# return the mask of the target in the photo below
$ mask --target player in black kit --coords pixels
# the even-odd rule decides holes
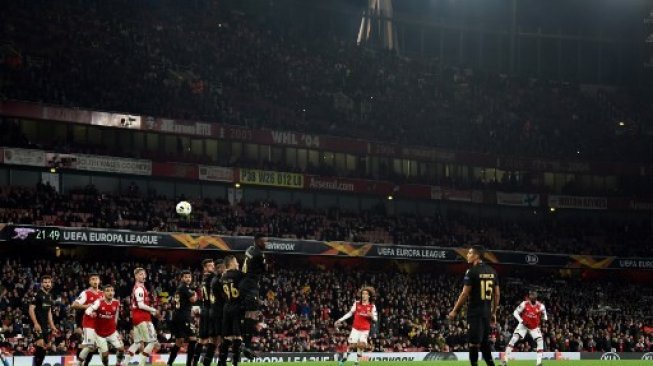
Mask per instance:
[[[52,276],[44,275],[41,279],[41,285],[28,307],[28,312],[33,325],[35,343],[36,349],[34,355],[34,366],[41,366],[44,361],[46,353],[46,348],[48,345],[51,332],[56,332],[51,309],[53,304],[53,299],[50,292],[52,288]]]
[[[232,346],[233,357],[232,362],[234,366],[237,366],[240,359],[240,347],[242,343],[241,323],[242,319],[241,296],[239,287],[243,278],[243,274],[239,269],[239,264],[236,258],[232,255],[227,255],[224,260],[226,270],[221,278],[222,292],[222,296],[225,302],[223,310],[223,322],[222,333],[224,337],[223,341],[220,347],[220,353],[218,366],[226,366],[226,358],[230,346]]]
[[[254,238],[254,245],[250,246],[246,251],[242,271],[244,278],[240,285],[239,289],[241,293],[244,315],[243,340],[244,346],[243,353],[246,357],[251,359],[256,356],[251,347],[252,338],[256,332],[256,328],[260,317],[259,301],[260,281],[267,269],[264,253],[262,252],[265,248],[266,237],[261,234],[256,234]]]
[[[211,286],[216,276],[216,263],[211,259],[204,259],[202,262],[203,278],[202,276],[201,293],[202,297],[199,330],[200,343],[203,347],[201,353],[196,351],[194,356],[197,362],[193,361],[195,366],[201,358],[203,366],[209,366],[215,353],[216,347],[216,339],[218,335],[218,330],[215,323],[215,315],[212,309],[212,304],[216,302]]]
[[[481,260],[484,250],[482,246],[476,245],[469,249],[467,255],[467,262],[473,266],[466,271],[463,289],[453,309],[449,315],[449,320],[454,320],[458,312],[469,297],[468,313],[469,333],[469,358],[472,366],[477,366],[479,347],[487,366],[494,366],[489,340],[491,325],[496,322],[496,313],[500,298],[500,290],[496,271]]]
[[[192,279],[192,273],[188,270],[181,271],[181,282],[175,293],[174,298],[175,304],[172,319],[172,331],[175,338],[175,345],[172,347],[167,365],[172,366],[176,358],[180,347],[188,340],[187,356],[186,365],[191,366],[193,361],[194,353],[196,344],[196,340],[191,326],[192,322],[192,305],[197,301],[197,296],[195,292],[190,286]]]

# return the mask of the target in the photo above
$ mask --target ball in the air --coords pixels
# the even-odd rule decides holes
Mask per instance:
[[[185,201],[180,201],[176,206],[176,210],[177,214],[184,216],[187,216],[191,214],[192,208],[191,204],[189,202]]]

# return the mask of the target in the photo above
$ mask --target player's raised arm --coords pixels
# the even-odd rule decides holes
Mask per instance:
[[[541,319],[547,321],[548,319],[548,317],[545,306],[544,304],[541,304]]]

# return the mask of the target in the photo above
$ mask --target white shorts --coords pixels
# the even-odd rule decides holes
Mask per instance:
[[[142,322],[137,325],[133,327],[133,339],[134,343],[141,343],[139,342],[147,343],[151,343],[157,341],[156,332],[152,322],[146,321],[147,322]]]
[[[95,330],[92,328],[83,328],[83,339],[81,345],[83,347],[91,346],[95,346],[96,344],[96,338],[97,336]]]
[[[522,339],[525,337],[526,333],[530,334],[533,339],[534,340],[535,340],[542,337],[541,331],[540,328],[530,329],[527,327],[522,323],[520,323],[517,327],[514,332],[514,334],[518,334]]]
[[[109,351],[108,344],[111,344],[114,348],[119,349],[123,348],[123,344],[118,333],[119,332],[115,332],[107,337],[103,337],[97,336],[96,340],[96,344],[100,353],[105,353]]]
[[[363,331],[352,328],[348,341],[349,344],[354,344],[363,343],[367,344],[367,342],[369,334],[369,330],[365,330]]]

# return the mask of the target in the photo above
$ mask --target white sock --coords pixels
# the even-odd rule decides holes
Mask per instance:
[[[513,346],[508,345],[506,348],[504,356],[504,361],[508,361],[513,348]]]
[[[150,355],[145,354],[145,352],[144,351],[139,354],[139,361],[138,365],[140,366],[144,366],[149,356]]]
[[[144,349],[142,353],[141,351],[139,362],[139,366],[144,366],[147,359],[151,355],[156,343],[148,343],[146,347]]]
[[[131,362],[132,357],[133,357],[137,354],[139,349],[140,349],[140,343],[133,343],[128,349],[126,354],[126,358],[125,359],[124,364],[127,365]]]
[[[536,365],[540,365],[542,362],[542,358],[543,350],[538,350],[537,353],[537,360]]]
[[[84,347],[80,353],[79,358],[79,359],[82,363],[85,361],[88,356],[88,355],[90,352],[90,347],[85,347],[85,349]]]

